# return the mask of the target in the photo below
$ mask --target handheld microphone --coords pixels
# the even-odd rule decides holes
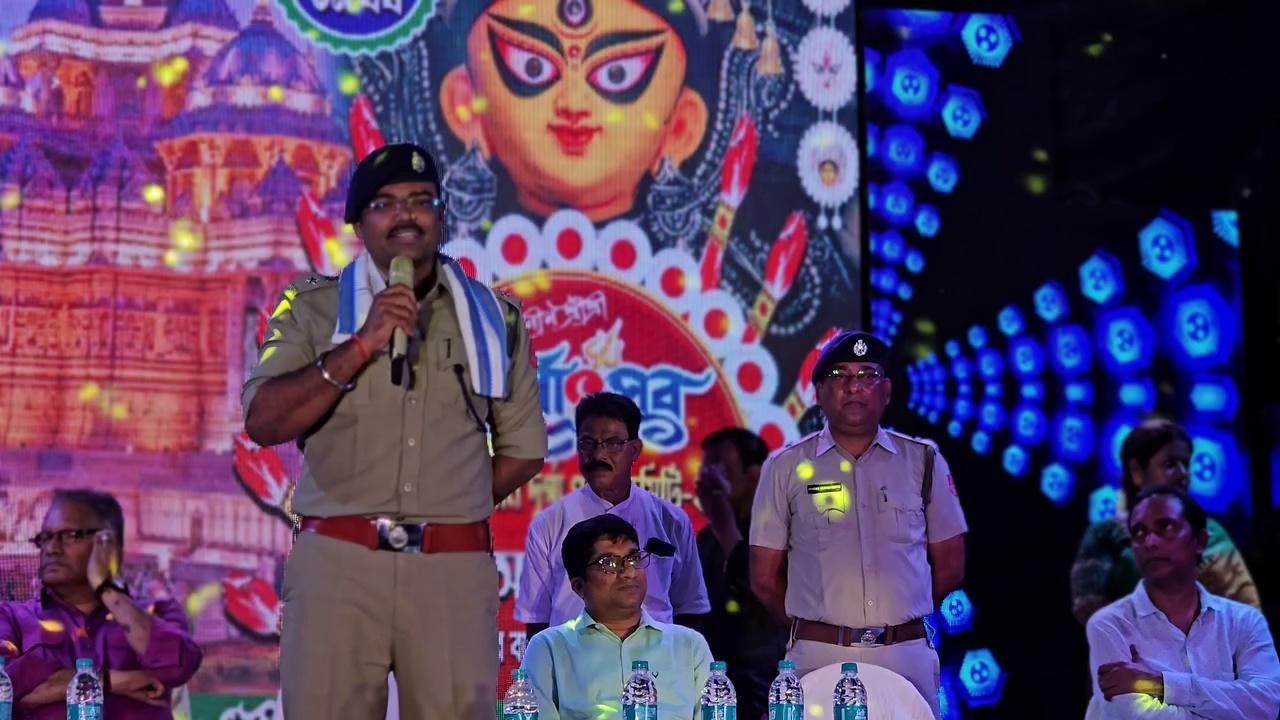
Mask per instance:
[[[393,331],[391,354],[392,359],[391,370],[391,382],[395,385],[401,385],[407,354],[407,338],[403,329],[398,328]],[[414,268],[413,261],[410,257],[401,255],[393,258],[390,265],[389,272],[388,286],[401,285],[412,288],[414,280]]]

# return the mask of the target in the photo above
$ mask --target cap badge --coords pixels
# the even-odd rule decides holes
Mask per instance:
[[[412,153],[411,162],[412,168],[414,172],[421,173],[425,172],[426,164],[424,158],[416,151]]]
[[[867,346],[863,339],[859,338],[853,346],[853,351],[854,355],[860,357],[865,356],[868,350]]]

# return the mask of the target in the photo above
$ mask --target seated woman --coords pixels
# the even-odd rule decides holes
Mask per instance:
[[[1121,448],[1122,483],[1125,506],[1118,509],[1115,517],[1096,523],[1088,528],[1080,544],[1070,577],[1073,613],[1082,626],[1099,609],[1131,593],[1140,577],[1131,547],[1126,524],[1127,512],[1138,492],[1147,487],[1158,485],[1171,485],[1187,490],[1189,483],[1188,467],[1192,453],[1191,439],[1182,427],[1167,418],[1152,418],[1141,423],[1126,437]],[[1207,524],[1208,543],[1199,565],[1199,580],[1209,592],[1257,607],[1261,605],[1256,587],[1241,554],[1222,525],[1210,517]]]

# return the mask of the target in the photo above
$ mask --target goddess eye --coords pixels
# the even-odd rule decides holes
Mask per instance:
[[[560,75],[560,71],[548,55],[521,47],[496,36],[494,42],[498,51],[498,55],[506,69],[520,82],[534,88],[541,89],[556,81]]]
[[[601,91],[609,94],[624,93],[636,87],[644,77],[647,69],[653,64],[656,54],[653,49],[643,52],[617,58],[603,63],[591,72],[589,78],[591,83]]]

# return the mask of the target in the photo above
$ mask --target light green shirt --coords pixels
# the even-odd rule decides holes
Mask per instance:
[[[646,660],[657,687],[659,708],[658,716],[664,720],[682,718],[695,720],[701,691],[709,675],[712,655],[703,635],[687,627],[658,622],[642,609],[640,626],[623,641],[584,610],[577,618],[539,633],[529,640],[522,659],[522,668],[527,672],[539,705],[540,720],[610,720],[622,717],[621,694],[634,660]]]

